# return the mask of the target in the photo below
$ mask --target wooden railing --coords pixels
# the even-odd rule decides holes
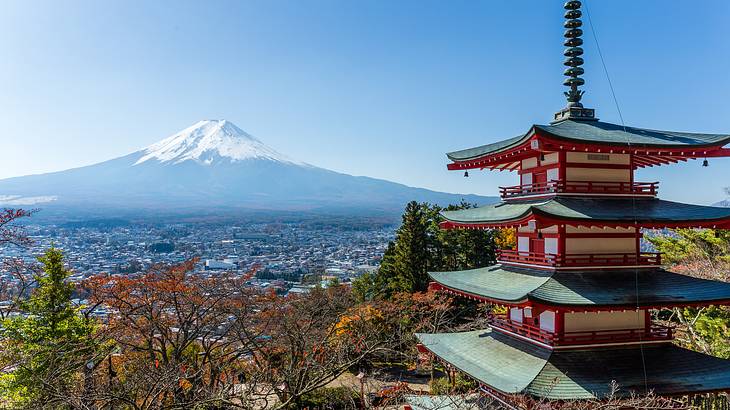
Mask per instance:
[[[567,332],[560,334],[551,332],[530,324],[517,322],[510,319],[505,315],[494,315],[489,317],[489,323],[493,327],[514,333],[551,346],[564,346],[594,344],[619,343],[642,341],[668,341],[673,339],[673,328],[657,324],[650,324],[649,328],[631,329],[599,330],[591,331]]]
[[[572,181],[553,180],[543,183],[536,183],[505,187],[500,187],[500,194],[503,199],[532,195],[560,193],[590,194],[601,195],[646,195],[655,196],[658,191],[658,182],[610,182]]]
[[[561,255],[546,253],[529,252],[513,250],[498,250],[498,261],[509,263],[517,263],[542,266],[557,267],[624,266],[660,266],[662,262],[660,253],[649,252],[629,253],[581,254],[567,254]]]
[[[673,336],[673,328],[657,324],[651,324],[648,328],[592,331],[574,332],[567,332],[555,339],[556,344],[561,345],[577,345],[597,343],[616,343],[634,341],[657,341],[672,340]]]
[[[510,319],[505,315],[493,315],[489,317],[489,322],[492,327],[504,330],[550,345],[554,345],[556,334],[539,328],[538,326],[517,322]]]

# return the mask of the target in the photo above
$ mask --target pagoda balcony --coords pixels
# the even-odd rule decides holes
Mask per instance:
[[[510,199],[533,196],[540,196],[556,194],[599,195],[642,196],[656,196],[658,191],[658,182],[610,182],[572,181],[553,180],[543,183],[537,183],[520,185],[505,187],[500,187],[500,195],[502,199]]]
[[[574,254],[562,254],[542,253],[512,250],[498,250],[498,262],[505,264],[528,265],[547,268],[613,267],[644,266],[661,266],[662,262],[660,253],[649,252],[629,253]]]
[[[598,344],[611,344],[641,342],[652,342],[671,341],[673,337],[673,328],[666,326],[652,323],[648,328],[621,329],[586,331],[565,332],[561,334],[551,332],[527,323],[521,323],[510,319],[505,315],[492,315],[489,319],[490,326],[496,329],[518,335],[549,346],[562,347],[578,346]]]

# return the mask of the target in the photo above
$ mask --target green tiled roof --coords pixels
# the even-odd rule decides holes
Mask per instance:
[[[467,160],[498,152],[520,144],[530,138],[534,130],[538,130],[557,138],[582,143],[591,143],[622,146],[629,145],[637,147],[666,147],[670,148],[687,147],[720,146],[730,142],[730,134],[715,134],[693,133],[653,130],[631,127],[597,121],[577,121],[567,120],[555,124],[547,125],[534,125],[527,134],[483,146],[452,152],[446,155],[453,161]]]
[[[519,393],[559,400],[603,398],[610,394],[612,380],[619,384],[618,396],[629,396],[632,392],[644,393],[646,387],[659,395],[673,395],[730,389],[730,361],[687,350],[670,344],[645,345],[642,350],[639,346],[585,350],[567,350],[551,351],[491,330],[480,330],[470,332],[443,334],[416,334],[423,345],[436,355],[477,380],[505,393]],[[645,380],[642,362],[647,370]]]
[[[527,135],[519,135],[519,136],[493,143],[477,147],[447,153],[448,158],[455,161],[476,158],[487,154],[501,151],[512,147],[518,145],[522,142],[527,139]]]
[[[505,393],[519,393],[525,390],[539,374],[549,359],[551,352],[532,344],[515,340],[508,344],[502,339],[511,339],[490,330],[480,330],[468,332],[445,334],[415,334],[421,343],[435,354],[469,375]]]
[[[530,214],[539,214],[569,220],[591,220],[623,222],[627,221],[650,222],[681,222],[722,220],[730,217],[730,208],[695,205],[668,201],[652,198],[594,198],[564,197],[558,196],[546,200],[506,202],[479,207],[454,211],[442,211],[442,216],[449,221],[466,224],[493,223],[500,223],[518,220]]]
[[[441,272],[429,272],[430,277],[437,282],[447,287],[474,295],[496,300],[516,303],[526,301],[530,292],[538,288],[549,281],[554,272],[550,271],[545,271],[518,269],[511,270],[498,265],[494,265],[489,267],[463,271]]]
[[[430,273],[432,279],[444,286],[473,295],[507,303],[517,303],[529,300],[555,305],[588,306],[634,306],[638,304],[644,306],[718,302],[730,300],[730,283],[701,279],[666,271],[662,269],[635,270],[575,271],[545,271],[507,267],[498,265],[485,268],[461,271]]]
[[[484,398],[478,394],[471,394],[466,396],[462,395],[447,396],[443,395],[432,396],[428,395],[408,395],[404,397],[405,402],[409,404],[413,410],[477,410],[485,408],[480,404]]]

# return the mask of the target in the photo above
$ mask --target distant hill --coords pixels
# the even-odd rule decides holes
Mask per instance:
[[[409,200],[425,201],[445,205],[462,201],[483,204],[498,201],[495,197],[451,194],[413,187],[375,178],[353,176],[328,170],[295,160],[277,152],[227,120],[205,120],[200,122],[148,147],[125,156],[88,166],[65,171],[0,180],[0,206],[40,207],[49,210],[68,210],[72,212],[80,208],[96,214],[145,211],[151,213],[204,213],[251,211],[286,211],[291,212],[336,210],[340,212],[399,212]]]
[[[730,207],[730,199],[726,199],[721,201],[720,201],[713,204],[713,206],[722,207]]]

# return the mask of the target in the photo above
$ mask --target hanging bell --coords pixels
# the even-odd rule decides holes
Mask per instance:
[[[707,159],[704,159],[704,160],[702,164],[703,167],[708,167],[709,165],[709,163]]]
[[[464,177],[469,177],[469,175],[468,171],[465,171],[464,173]]]

